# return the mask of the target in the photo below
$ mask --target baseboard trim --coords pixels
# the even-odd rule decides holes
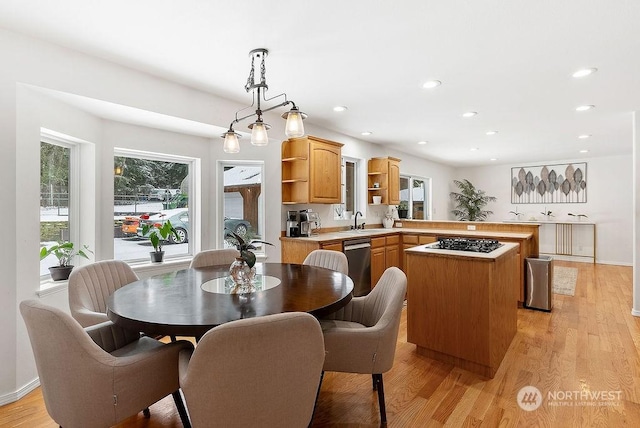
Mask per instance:
[[[36,389],[40,385],[39,378],[35,378],[35,379],[25,385],[18,390],[14,392],[0,396],[0,407],[17,401],[25,396],[29,393]]]
[[[631,314],[636,317],[640,317],[640,310],[632,309]]]

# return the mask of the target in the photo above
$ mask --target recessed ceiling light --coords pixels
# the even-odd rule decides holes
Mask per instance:
[[[586,69],[581,69],[573,73],[572,76],[575,78],[579,78],[588,76],[596,72],[598,68],[584,68]]]
[[[368,131],[361,132],[361,135],[366,136],[368,136],[372,134],[373,133],[369,131]]]
[[[416,143],[419,145],[426,145],[427,143],[427,141],[420,141]]]
[[[469,112],[467,112],[462,115],[462,116],[466,118],[471,117],[472,117],[478,114],[477,112],[471,111]]]
[[[498,131],[487,131],[486,134],[487,135],[489,136],[494,135],[498,133]]]
[[[586,149],[582,149],[584,150],[581,150],[578,152],[583,153],[587,153],[590,151]]]
[[[497,158],[490,158],[490,161],[497,161]]]
[[[335,106],[333,109],[333,111],[338,112],[343,112],[347,110],[347,107],[345,106]]]
[[[434,88],[442,84],[442,82],[438,80],[429,80],[423,84],[423,88],[428,89]]]
[[[477,151],[480,149],[476,147],[475,148],[471,148],[470,151]]]
[[[582,134],[584,135],[579,135],[578,138],[581,139],[586,139],[591,137],[591,135],[589,134]]]
[[[583,106],[578,106],[576,109],[576,111],[583,112],[581,111],[586,111],[594,108],[596,106],[592,105],[581,105]]]

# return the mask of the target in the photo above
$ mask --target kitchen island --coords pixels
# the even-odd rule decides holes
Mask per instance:
[[[494,376],[516,332],[519,289],[519,267],[518,244],[505,242],[501,247],[488,253],[482,253],[437,249],[427,244],[405,250],[407,263],[406,270],[408,283],[407,298],[407,341],[417,345],[417,352],[427,357],[455,365],[490,378]]]

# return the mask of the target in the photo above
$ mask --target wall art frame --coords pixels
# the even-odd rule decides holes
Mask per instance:
[[[511,203],[518,204],[543,204],[566,203],[587,203],[587,162],[577,162],[573,163],[536,166],[511,167]]]

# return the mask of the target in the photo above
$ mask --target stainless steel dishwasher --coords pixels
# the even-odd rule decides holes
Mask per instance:
[[[349,277],[354,281],[354,296],[362,296],[368,294],[371,289],[371,271],[370,267],[371,263],[371,249],[370,238],[362,238],[360,239],[345,240],[343,243],[343,252],[347,257],[349,265]]]

